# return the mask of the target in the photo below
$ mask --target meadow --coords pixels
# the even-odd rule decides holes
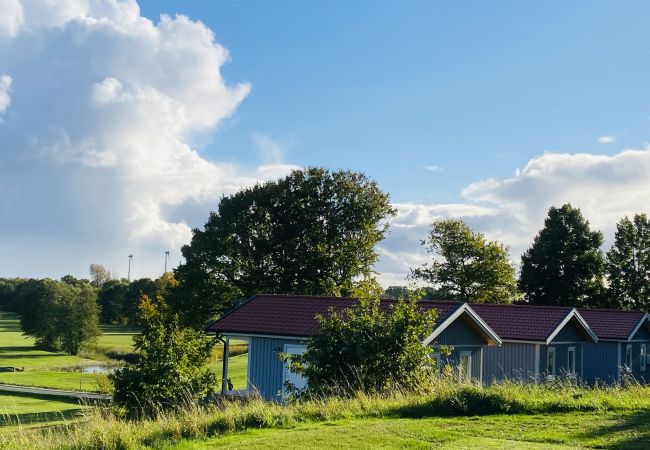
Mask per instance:
[[[154,420],[123,421],[97,408],[88,409],[83,421],[64,426],[0,433],[0,447],[12,448],[117,449],[163,448],[172,449],[231,448],[588,448],[650,448],[650,389],[639,385],[594,389],[569,384],[537,385],[506,383],[485,388],[442,381],[427,392],[371,396],[360,394],[351,398],[327,398],[307,400],[287,405],[270,404],[255,400],[248,402],[227,402],[219,406],[197,407],[175,414],[162,414]]]

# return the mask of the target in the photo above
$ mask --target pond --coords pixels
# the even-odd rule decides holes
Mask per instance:
[[[108,374],[113,372],[118,368],[116,367],[112,367],[97,365],[90,365],[88,366],[83,366],[82,368],[82,372],[85,373]]]

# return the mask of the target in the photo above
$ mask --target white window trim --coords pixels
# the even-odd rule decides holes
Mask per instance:
[[[647,348],[646,344],[640,344],[640,371],[644,372],[646,371],[647,361]]]
[[[567,370],[568,374],[573,375],[577,375],[576,368],[576,347],[572,346],[567,348]],[[573,354],[573,367],[571,367],[570,362],[570,356],[569,356],[572,352]]]
[[[282,396],[282,400],[286,400],[288,395],[287,390],[286,392],[285,386],[287,374],[288,367],[286,362],[283,363],[282,384],[281,388]],[[304,353],[306,350],[306,346],[301,344],[283,344],[283,353],[288,354],[290,349],[302,349]]]
[[[472,379],[472,351],[461,351],[459,358],[459,381],[464,382],[470,382]],[[468,369],[467,373],[463,374],[462,371],[462,358],[467,356],[468,362]]]
[[[626,348],[625,359],[625,365],[628,369],[632,370],[633,362],[633,353],[632,355],[633,348],[632,344],[627,344]]]
[[[430,354],[431,359],[435,362],[435,371],[439,373],[441,370],[441,356],[440,352],[434,352]]]
[[[546,362],[546,371],[548,376],[550,377],[554,377],[556,373],[556,348],[554,347],[548,347],[547,349]],[[549,371],[548,364],[549,358],[549,354],[552,354],[552,369],[553,370]]]

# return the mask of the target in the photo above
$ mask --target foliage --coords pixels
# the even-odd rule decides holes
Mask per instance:
[[[92,339],[100,334],[98,323],[98,309],[96,301],[96,290],[87,283],[81,283],[77,285],[46,279],[44,280],[30,280],[19,285],[16,295],[20,297],[21,328],[25,334],[34,337],[38,344],[53,350],[63,350],[73,355],[77,354],[82,344]]]
[[[423,346],[421,342],[433,329],[437,316],[436,310],[423,311],[416,303],[421,293],[415,292],[407,299],[400,299],[386,308],[382,307],[379,298],[371,295],[360,296],[358,304],[342,312],[331,310],[328,315],[318,317],[318,333],[307,342],[306,351],[303,355],[284,356],[291,361],[291,368],[307,378],[310,393],[325,394],[362,391],[367,392],[382,392],[398,387],[413,388],[428,370],[430,348]]]
[[[102,265],[98,264],[91,264],[89,270],[91,278],[91,284],[97,288],[101,287],[105,283],[110,280],[111,280],[111,276],[109,271]]]
[[[631,220],[625,216],[617,225],[614,243],[607,255],[606,268],[608,283],[608,299],[611,307],[628,309],[632,308],[646,310],[650,309],[650,221],[645,214],[638,214]]]
[[[212,391],[216,383],[216,376],[205,365],[214,344],[213,340],[199,331],[182,327],[176,314],[170,313],[169,308],[161,296],[155,304],[145,296],[140,303],[138,318],[142,325],[142,333],[134,338],[135,347],[140,353],[140,359],[136,364],[119,370],[108,376],[114,386],[114,404],[125,409],[129,416],[153,416],[166,410],[186,407],[194,400]]]
[[[103,283],[98,293],[98,301],[100,308],[100,322],[103,324],[113,324],[120,323],[125,316],[125,309],[127,302],[127,296],[129,292],[129,283],[123,279],[119,280],[109,280]]]
[[[428,252],[436,255],[432,262],[412,270],[412,278],[435,284],[437,297],[474,303],[511,303],[517,295],[514,266],[509,262],[508,248],[495,241],[488,241],[483,234],[474,232],[461,219],[442,219],[434,222],[428,237],[422,244]]]
[[[600,247],[603,242],[602,232],[590,230],[589,223],[582,215],[579,209],[565,203],[561,208],[551,207],[545,220],[543,229],[539,231],[532,246],[523,254],[519,284],[520,289],[525,293],[526,300],[532,304],[547,305],[582,306],[599,306],[602,300],[604,258]]]
[[[377,257],[375,246],[383,238],[388,227],[387,218],[395,213],[388,196],[363,174],[346,171],[329,172],[323,169],[314,168],[294,171],[284,179],[257,185],[221,199],[217,212],[212,212],[203,230],[194,229],[191,244],[181,249],[186,262],[177,268],[175,274],[180,283],[170,301],[176,311],[183,313],[188,323],[202,328],[205,323],[233,305],[236,300],[260,293],[285,293],[323,295],[339,295],[349,293],[358,278],[369,278]]]

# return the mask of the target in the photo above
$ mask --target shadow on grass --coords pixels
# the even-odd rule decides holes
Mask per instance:
[[[12,426],[20,424],[29,424],[46,423],[61,420],[73,420],[83,415],[81,407],[57,411],[43,412],[12,414],[4,414],[0,415],[0,426]]]
[[[605,438],[613,436],[614,441],[603,446],[603,448],[612,449],[646,449],[650,448],[650,411],[638,411],[621,414],[619,419],[611,425],[586,431],[583,436],[588,439],[591,438]]]

